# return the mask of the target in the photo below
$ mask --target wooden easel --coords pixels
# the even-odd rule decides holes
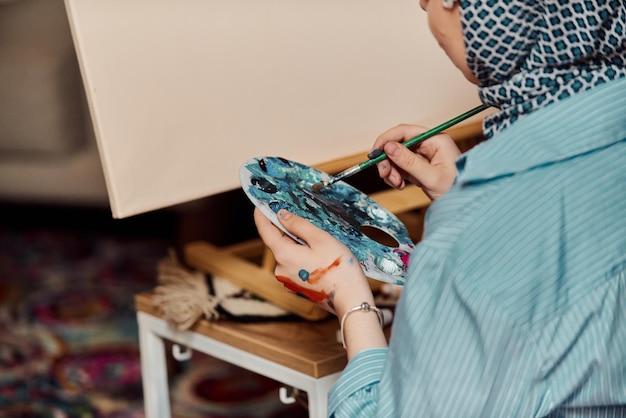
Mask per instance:
[[[273,271],[275,264],[272,253],[265,247],[260,239],[252,240],[221,248],[203,241],[192,242],[185,245],[184,250],[185,263],[204,272],[228,279],[242,288],[272,303],[281,308],[305,319],[315,321],[327,317],[328,313],[315,305],[297,296],[285,291],[282,284],[275,279]],[[407,225],[413,239],[417,241],[421,235],[421,217],[415,211],[428,207],[430,200],[418,187],[410,186],[401,191],[389,189],[369,194],[374,200],[396,215]],[[464,152],[482,140],[482,122],[478,121],[460,125],[449,129],[445,132],[451,135]],[[337,173],[366,159],[366,152],[315,165],[317,169],[330,173]],[[372,286],[376,286],[378,282],[371,281]]]

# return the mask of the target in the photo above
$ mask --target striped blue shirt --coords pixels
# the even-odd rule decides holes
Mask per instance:
[[[626,417],[626,79],[619,79],[536,111],[458,158],[459,175],[451,191],[429,207],[423,240],[414,249],[406,285],[396,311],[389,348],[366,350],[354,356],[329,394],[329,416],[354,418],[370,416],[391,417]]]

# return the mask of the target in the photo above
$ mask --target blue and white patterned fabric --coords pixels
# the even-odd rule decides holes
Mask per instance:
[[[488,138],[526,114],[541,107],[606,82],[626,75],[626,1],[620,0],[460,0],[462,21],[469,66],[480,82],[479,95],[483,102],[499,108],[500,112],[487,118],[485,122],[485,133]]]

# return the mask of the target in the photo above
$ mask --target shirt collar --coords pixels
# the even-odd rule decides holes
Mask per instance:
[[[457,183],[462,184],[492,179],[525,171],[543,165],[554,163],[626,140],[626,77],[605,84],[548,106],[521,119],[494,137],[478,145],[461,156],[457,161],[458,174]]]

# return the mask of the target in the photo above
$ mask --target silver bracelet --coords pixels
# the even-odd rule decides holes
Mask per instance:
[[[344,349],[348,348],[345,343],[344,329],[344,325],[346,320],[349,315],[355,312],[359,311],[363,312],[367,312],[374,311],[378,316],[381,327],[382,329],[384,326],[384,318],[383,313],[378,307],[371,305],[368,302],[364,302],[356,306],[345,312],[342,318],[340,323],[340,327],[341,341]]]

